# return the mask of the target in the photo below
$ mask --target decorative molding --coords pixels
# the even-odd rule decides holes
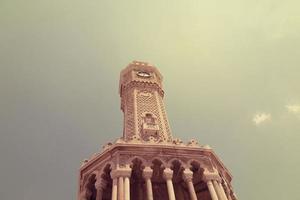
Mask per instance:
[[[187,146],[198,147],[199,145],[198,141],[194,139],[191,139],[187,144]]]

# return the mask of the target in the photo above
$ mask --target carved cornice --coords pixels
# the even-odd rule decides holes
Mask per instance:
[[[158,83],[150,81],[141,81],[133,80],[128,83],[124,85],[122,85],[120,96],[121,94],[121,98],[125,92],[130,89],[135,88],[148,89],[146,88],[156,89],[162,97],[164,96],[164,92],[163,90]]]

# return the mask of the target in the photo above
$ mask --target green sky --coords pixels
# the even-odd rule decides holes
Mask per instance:
[[[77,191],[78,169],[82,160],[101,150],[102,145],[122,135],[122,117],[118,92],[119,72],[132,60],[146,61],[157,66],[163,75],[166,94],[165,101],[173,135],[186,141],[195,137],[200,143],[212,146],[234,176],[233,185],[240,200],[273,200],[300,199],[300,174],[298,170],[300,163],[300,29],[300,2],[295,0],[238,0],[216,1],[190,0],[184,1],[146,0],[47,0],[0,0],[0,191],[0,200],[76,199]]]

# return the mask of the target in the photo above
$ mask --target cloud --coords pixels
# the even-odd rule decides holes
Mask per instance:
[[[258,113],[254,115],[253,120],[254,124],[257,126],[261,124],[262,123],[269,121],[271,121],[271,114],[267,113]]]
[[[295,105],[286,105],[286,107],[288,111],[289,112],[294,114],[298,114],[299,113],[300,115],[300,105],[293,104]]]

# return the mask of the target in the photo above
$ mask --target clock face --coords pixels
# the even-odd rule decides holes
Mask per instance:
[[[142,71],[138,71],[140,72],[137,72],[137,75],[140,77],[147,78],[151,77],[150,73]]]

